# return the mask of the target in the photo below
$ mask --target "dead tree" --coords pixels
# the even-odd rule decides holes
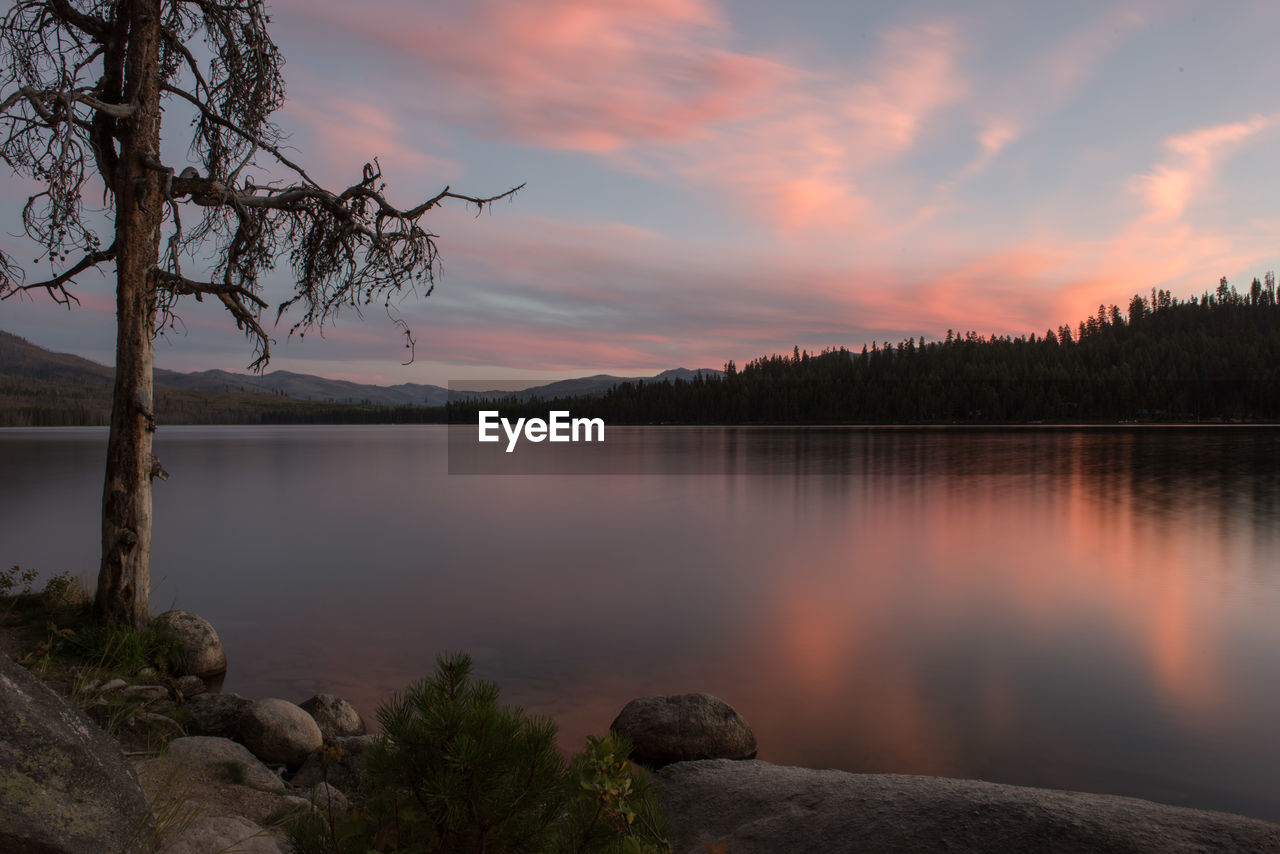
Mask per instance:
[[[0,299],[41,291],[67,307],[78,302],[71,285],[85,271],[113,262],[116,271],[117,329],[116,371],[103,501],[102,556],[94,607],[104,620],[139,625],[148,617],[151,481],[159,469],[153,458],[153,341],[182,297],[218,299],[253,343],[255,371],[267,364],[272,338],[263,324],[262,276],[287,254],[295,283],[294,292],[277,307],[275,322],[292,306],[302,312],[289,334],[327,322],[343,307],[388,306],[397,295],[423,287],[429,296],[437,266],[435,236],[421,225],[425,214],[451,198],[481,208],[520,190],[477,198],[443,190],[413,207],[399,208],[388,201],[377,160],[365,165],[358,181],[342,190],[325,189],[286,154],[271,114],[285,102],[280,53],[268,34],[269,17],[259,0],[16,0],[0,22],[0,157],[18,174],[39,183],[23,209],[24,231],[43,248],[37,262],[50,268],[47,277],[31,282],[14,258],[0,254]],[[187,162],[167,162],[161,151],[162,104],[176,117],[192,117]],[[101,195],[108,213],[104,216],[86,204]]]

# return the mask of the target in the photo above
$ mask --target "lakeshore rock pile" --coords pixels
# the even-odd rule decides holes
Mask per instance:
[[[126,763],[118,743],[27,671],[0,654],[0,849],[71,854],[105,851],[139,852],[161,835],[159,854],[206,854],[227,849],[258,854],[279,854],[287,847],[273,823],[295,809],[344,810],[360,787],[365,755],[375,739],[349,702],[321,693],[301,703],[217,693],[227,662],[211,626],[190,612],[171,612],[173,623],[189,628],[178,672],[87,685],[80,702],[127,697],[130,732],[167,747]],[[635,760],[655,768],[654,781],[672,826],[675,854],[759,854],[786,851],[858,852],[1181,852],[1272,851],[1280,854],[1280,825],[1234,815],[1166,806],[1129,798],[1040,790],[973,781],[899,775],[858,774],[784,767],[756,761],[757,737],[730,705],[705,693],[639,698],[624,706],[611,728],[633,740]],[[167,829],[155,818],[189,809],[188,802],[200,809],[184,823]]]

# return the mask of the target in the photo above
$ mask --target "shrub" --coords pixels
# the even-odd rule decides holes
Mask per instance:
[[[380,708],[377,717],[384,734],[369,749],[360,798],[347,816],[304,814],[290,828],[290,843],[298,854],[338,854],[373,851],[504,854],[662,854],[669,852],[645,775],[626,760],[630,745],[612,737],[589,739],[587,749],[567,763],[555,748],[556,725],[550,720],[499,704],[496,684],[470,679],[471,659],[464,654],[437,657],[436,674],[412,685]]]

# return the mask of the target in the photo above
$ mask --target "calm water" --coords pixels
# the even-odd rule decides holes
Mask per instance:
[[[670,473],[681,459],[701,461],[700,474],[449,476],[444,427],[162,428],[155,447],[173,478],[156,486],[152,608],[190,607],[216,624],[232,662],[225,690],[300,700],[321,689],[347,696],[370,718],[379,700],[430,670],[437,651],[471,652],[480,675],[501,682],[504,699],[557,719],[566,748],[607,727],[626,700],[645,694],[708,691],[728,700],[755,726],[763,760],[818,767],[937,774],[1131,795],[1280,819],[1280,430],[1258,428],[1093,430],[829,430],[610,428],[609,445]],[[0,560],[48,572],[96,573],[98,513],[105,430],[0,430]]]

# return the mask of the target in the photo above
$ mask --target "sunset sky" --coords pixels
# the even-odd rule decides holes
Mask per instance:
[[[427,219],[442,249],[443,272],[433,297],[398,305],[417,338],[416,363],[402,367],[403,342],[382,310],[342,317],[324,335],[289,340],[285,316],[270,367],[380,383],[652,373],[672,367],[716,367],[776,352],[945,335],[947,328],[1004,334],[1039,333],[1159,286],[1182,298],[1212,289],[1224,274],[1239,286],[1280,264],[1280,3],[1258,2],[789,2],[689,0],[278,0],[270,5],[275,38],[285,56],[289,103],[278,117],[300,159],[322,182],[339,189],[358,179],[362,163],[378,155],[394,201],[411,206],[449,183],[456,191],[487,196],[524,182],[527,189],[479,217],[455,204]],[[0,327],[50,348],[113,362],[112,286],[106,276],[82,276],[79,308],[69,312],[41,298],[0,302]],[[157,346],[159,368],[244,370],[252,350],[225,313],[207,303],[179,309],[184,325]],[[0,242],[22,260],[35,255],[14,237],[24,187],[7,176],[0,183]],[[169,122],[165,138],[180,155],[185,122]],[[276,303],[288,292],[286,264],[267,294]]]

